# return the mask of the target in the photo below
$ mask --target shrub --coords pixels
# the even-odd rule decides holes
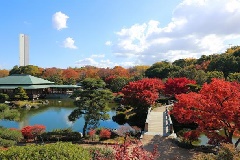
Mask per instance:
[[[126,123],[126,114],[122,112],[117,112],[117,115],[112,117],[113,121],[117,122],[118,124],[122,125]]]
[[[22,88],[24,87],[18,87],[16,90],[14,97],[15,99],[20,100],[25,100],[30,98],[28,97],[26,91]]]
[[[111,131],[107,129],[103,128],[100,132],[99,136],[101,137],[99,138],[103,140],[104,139],[109,139],[111,136]]]
[[[116,145],[112,148],[114,149],[113,156],[111,155],[108,156],[110,157],[104,157],[106,156],[106,152],[105,155],[100,152],[94,152],[95,154],[95,158],[99,160],[110,160],[114,159],[119,160],[154,160],[158,158],[159,157],[159,153],[157,151],[157,146],[154,146],[154,148],[152,152],[150,152],[144,149],[143,148],[140,143],[135,142],[134,145],[132,142],[128,141],[127,142],[121,145]]]
[[[100,148],[94,147],[90,147],[89,149],[92,156],[92,160],[114,160],[114,156],[115,158],[113,151],[107,148]]]
[[[57,133],[63,134],[61,133],[69,133],[73,132],[72,128],[66,128],[62,129],[55,129],[51,131]]]
[[[82,137],[81,133],[77,132],[68,132],[60,131],[54,132],[55,131],[51,132],[46,132],[38,136],[37,137],[38,140],[45,141],[79,141],[83,138]]]
[[[35,139],[36,137],[44,132],[45,132],[46,127],[42,125],[36,125],[32,126],[27,126],[21,129],[22,135],[23,135],[25,139]]]
[[[115,151],[115,159],[119,160],[122,159],[124,158],[122,157],[126,157],[126,159],[132,159],[151,160],[155,160],[159,155],[159,153],[157,151],[157,146],[154,146],[153,150],[154,151],[150,152],[144,149],[143,148],[140,144],[137,144],[137,146],[132,147],[133,144],[131,142],[127,142],[122,145],[117,145],[114,147]]]
[[[19,141],[23,138],[21,132],[19,130],[13,129],[15,130],[6,128],[0,128],[0,136],[1,138],[15,141]]]
[[[9,99],[9,96],[6,94],[0,93],[0,102],[4,102]]]
[[[233,144],[228,144],[222,143],[217,153],[217,154],[213,155],[215,154],[201,154],[194,157],[194,160],[239,160],[240,155],[240,151],[235,148]]]
[[[18,121],[20,116],[20,114],[17,110],[13,109],[9,109],[11,110],[6,110],[4,113],[4,119],[10,120],[14,120]]]
[[[14,145],[22,139],[22,135],[20,131],[16,130],[9,129],[7,128],[2,128],[4,127],[0,128],[0,146],[7,147],[13,146]]]
[[[57,159],[61,160],[62,159],[67,159],[88,160],[93,159],[95,152],[92,152],[92,149],[81,147],[80,145],[69,143],[65,143],[60,142],[51,144],[43,145],[34,145],[20,146],[16,146],[12,147],[5,151],[1,150],[0,151],[0,156],[2,160],[17,159],[25,159],[38,160]],[[110,153],[105,150],[99,149],[99,150],[104,156],[104,154],[108,154]]]
[[[96,132],[96,130],[92,129],[90,129],[88,133],[88,134],[92,140],[93,141],[94,136]]]
[[[5,104],[0,104],[0,112],[3,112],[9,108],[9,106]]]
[[[10,147],[15,145],[18,143],[16,141],[4,139],[0,138],[0,146],[5,147]]]

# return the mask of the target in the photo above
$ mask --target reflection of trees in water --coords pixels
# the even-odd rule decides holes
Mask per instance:
[[[74,107],[73,100],[74,99],[68,99],[70,98],[66,99],[59,99],[49,100],[49,102],[48,106],[63,107],[61,106],[66,107]]]
[[[72,110],[76,107],[73,105],[73,101],[70,99],[65,99],[67,100],[61,99],[61,103],[60,100],[49,100],[49,104],[44,106],[39,106],[39,108],[27,110],[23,109],[20,110],[20,119],[19,123],[20,127],[23,126],[29,125],[29,119],[32,117],[45,112],[48,110],[54,110],[56,112],[61,112],[62,109],[72,109]]]

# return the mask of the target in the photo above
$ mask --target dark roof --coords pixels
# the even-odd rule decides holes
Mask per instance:
[[[36,85],[34,84],[41,85],[51,84],[55,83],[53,82],[39,78],[29,75],[19,74],[15,74],[17,75],[13,75],[6,77],[0,78],[0,85]]]

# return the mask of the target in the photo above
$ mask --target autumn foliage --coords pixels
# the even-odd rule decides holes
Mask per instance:
[[[188,85],[189,84],[196,84],[196,81],[195,80],[191,80],[185,77],[180,77],[182,78],[171,78],[167,79],[166,83],[165,84],[164,93],[169,96],[175,96],[176,94],[187,93],[191,90],[190,89]]]
[[[187,142],[191,144],[193,141],[197,141],[200,135],[200,132],[193,130],[192,131],[188,131],[183,134],[183,139],[186,143]]]
[[[95,136],[96,130],[94,129],[90,129],[88,133],[88,134],[93,141],[94,138],[94,134]]]
[[[142,144],[137,142],[134,145],[131,141],[127,141],[127,142],[121,145],[118,145],[114,146],[115,153],[114,156],[116,160],[154,160],[158,158],[156,157],[159,157],[159,154],[157,150],[159,148],[155,145],[152,152],[146,151],[148,150],[143,149]]]
[[[111,136],[111,131],[107,129],[103,128],[105,129],[101,129],[99,136],[101,139],[109,139]]]
[[[130,105],[133,107],[138,108],[143,108],[141,107],[148,108],[151,104],[152,106],[159,97],[159,93],[164,87],[163,83],[160,79],[154,78],[144,78],[144,79],[132,82],[131,82],[123,88],[121,92],[124,94],[123,101],[123,103]]]
[[[21,132],[24,137],[24,138],[29,139],[33,139],[38,135],[42,134],[44,131],[45,133],[46,127],[42,125],[35,125],[33,126],[25,126],[25,127],[21,129]]]
[[[238,135],[240,128],[240,84],[238,83],[228,82],[221,79],[212,79],[212,82],[208,84],[205,83],[199,93],[195,93],[191,92],[187,94],[181,94],[176,96],[177,102],[174,106],[172,113],[179,123],[196,123],[198,126],[197,131],[202,132],[206,134],[210,140],[209,143],[216,144],[220,142],[224,142],[233,143],[233,135]],[[235,144],[236,147],[240,142],[240,138],[240,136]],[[219,134],[223,132],[225,134]]]

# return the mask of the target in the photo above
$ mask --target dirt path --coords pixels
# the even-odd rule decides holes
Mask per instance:
[[[151,151],[153,150],[154,145],[158,145],[158,150],[160,154],[159,158],[157,159],[162,160],[191,160],[194,154],[196,154],[197,153],[192,150],[189,150],[178,147],[176,144],[174,144],[172,139],[167,137],[157,136],[159,135],[154,136],[148,135],[144,135],[143,139],[141,140],[143,144],[144,149]]]

